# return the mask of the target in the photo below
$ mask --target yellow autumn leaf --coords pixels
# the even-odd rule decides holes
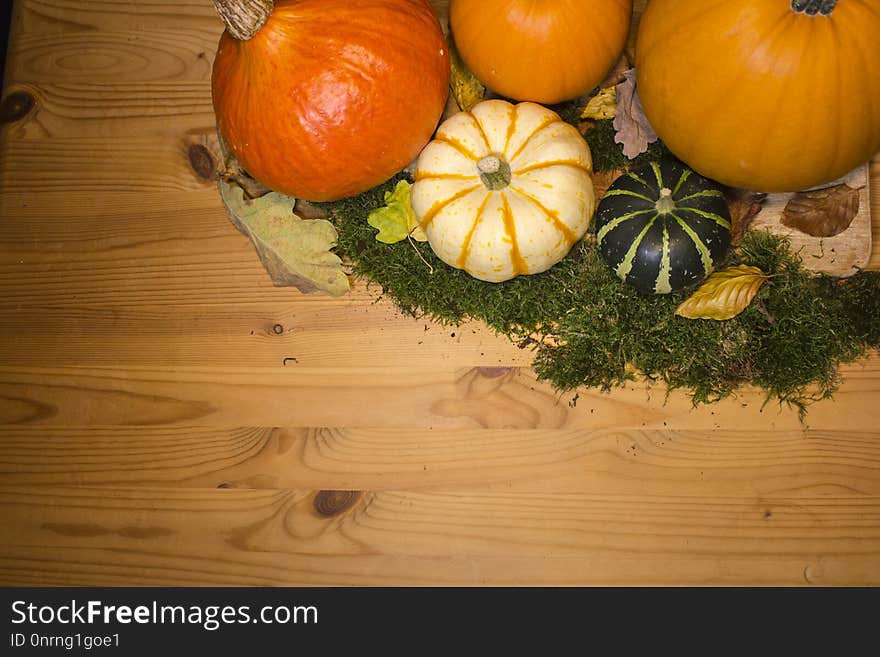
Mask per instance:
[[[726,320],[736,316],[749,305],[768,276],[758,268],[746,265],[739,265],[711,274],[697,290],[677,308],[676,315],[691,319],[703,319]]]
[[[584,109],[580,117],[583,119],[593,119],[593,120],[614,118],[616,111],[616,87],[601,88],[597,94],[590,99]]]
[[[450,37],[447,41],[449,46],[451,67],[450,72],[450,84],[452,95],[461,110],[468,111],[486,97],[487,89],[465,65],[455,45],[454,40]]]
[[[399,180],[393,191],[386,191],[384,195],[385,205],[370,212],[368,216],[368,224],[379,231],[376,237],[377,241],[389,244],[395,243],[410,237],[417,241],[424,242],[428,239],[426,234],[419,224],[419,220],[412,207],[410,197],[412,184],[404,180]]]

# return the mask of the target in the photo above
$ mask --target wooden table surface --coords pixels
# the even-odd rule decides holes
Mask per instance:
[[[608,394],[581,389],[576,404],[533,376],[530,354],[477,324],[447,327],[403,316],[361,283],[345,298],[310,296],[272,285],[248,239],[227,221],[213,180],[190,157],[215,138],[209,71],[221,27],[209,0],[16,0],[6,76],[0,159],[0,585],[578,585],[591,584],[880,585],[880,357],[844,367],[844,382],[833,401],[813,405],[803,425],[795,413],[747,390],[725,403],[693,409],[687,396],[637,384]],[[880,266],[880,235],[875,226],[873,268]],[[880,194],[874,194],[872,216],[880,217]],[[870,174],[880,185],[880,158]]]

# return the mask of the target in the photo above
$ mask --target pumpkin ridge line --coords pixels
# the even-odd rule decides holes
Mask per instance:
[[[632,269],[633,263],[637,254],[638,248],[648,232],[653,227],[658,217],[656,213],[643,228],[633,241],[623,259],[617,266],[616,271],[619,278],[624,279],[628,276]]]
[[[597,244],[601,244],[602,240],[611,232],[621,224],[628,220],[640,215],[652,213],[656,213],[655,208],[650,208],[636,211],[616,217],[601,228],[597,234]]]
[[[541,123],[526,137],[514,154],[510,156],[509,161],[511,162],[517,158],[536,135],[547,127],[556,123],[565,123],[558,116],[554,115]]]
[[[646,195],[638,193],[634,191],[625,189],[613,189],[605,192],[604,196],[630,196],[644,200],[650,203],[654,203],[656,199],[652,199]]]
[[[713,221],[724,228],[730,229],[731,227],[730,221],[720,215],[697,208],[689,206],[680,206],[679,210],[692,212],[700,216]]]
[[[685,182],[690,176],[693,171],[689,169],[685,169],[679,179],[672,191],[673,196],[678,193],[681,188]],[[684,198],[689,198],[688,196]],[[684,200],[683,198],[679,200]]]
[[[663,181],[662,173],[660,167],[658,163],[652,161],[650,164],[655,176],[657,183],[658,188],[662,189],[666,186]]]
[[[669,227],[667,222],[664,222],[663,229],[663,240],[661,254],[660,268],[655,280],[654,293],[667,294],[672,291],[671,280],[671,265],[670,250]]]
[[[437,215],[444,209],[452,203],[480,188],[482,183],[472,186],[460,191],[452,196],[441,201],[430,208],[426,212],[419,225],[424,231],[429,226]]]
[[[525,166],[514,171],[514,175],[518,175],[555,166],[571,166],[582,170],[588,173],[592,173],[592,167],[589,167],[581,163],[580,160],[572,160],[553,160]]]
[[[684,232],[690,239],[699,253],[704,272],[707,275],[711,273],[713,268],[711,254],[706,246],[695,232],[684,219],[674,212],[670,214],[677,222]]]
[[[504,145],[502,150],[502,154],[505,154],[505,158],[509,147],[510,141],[516,132],[519,114],[515,106],[513,106],[509,112],[510,118]]]
[[[517,239],[516,230],[513,214],[508,201],[507,196],[505,191],[501,191],[502,204],[502,218],[504,225],[505,232],[510,239],[511,247],[510,256],[515,275],[528,274],[529,270],[520,252]]]
[[[471,151],[461,142],[447,135],[442,135],[438,133],[435,137],[435,140],[449,145],[461,154],[471,160],[476,161],[480,159],[480,157]]]
[[[633,172],[628,172],[627,175],[630,178],[634,180],[650,191],[651,187],[642,177]]]
[[[486,134],[481,122],[472,113],[468,113],[468,115],[472,120],[485,144],[487,153],[491,153],[492,151],[490,141]]]
[[[558,214],[552,211],[541,203],[538,199],[521,188],[510,186],[511,191],[516,192],[531,202],[543,212],[551,221],[556,229],[563,234],[569,249],[578,239],[573,231],[559,218]]]
[[[482,216],[486,206],[491,196],[490,194],[486,194],[475,214],[475,219],[463,242],[462,247],[457,263],[460,268],[464,269],[466,264],[467,257],[470,252],[470,245],[474,234],[478,225],[482,219]]]
[[[414,174],[415,181],[434,180],[457,180],[466,181],[471,180],[476,181],[479,177],[475,175],[444,173],[440,173],[422,172],[417,170]]]
[[[709,197],[720,198],[724,198],[724,194],[719,190],[714,189],[710,190],[702,190],[677,199],[678,203],[696,198]],[[672,193],[675,194],[675,189]]]

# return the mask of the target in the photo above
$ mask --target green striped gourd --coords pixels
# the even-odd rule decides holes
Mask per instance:
[[[603,257],[619,278],[645,294],[667,294],[702,280],[710,274],[730,246],[731,228],[729,209],[725,196],[717,184],[696,173],[678,161],[670,159],[644,165],[621,175],[609,188],[598,206],[596,224],[597,243]]]

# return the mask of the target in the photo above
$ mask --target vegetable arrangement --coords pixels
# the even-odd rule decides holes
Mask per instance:
[[[871,157],[880,147],[880,82],[880,67],[864,56],[880,15],[863,0],[651,0],[638,31],[635,69],[623,54],[632,12],[632,0],[451,0],[448,38],[426,0],[376,0],[347,4],[336,0],[213,0],[227,27],[218,47],[212,82],[219,132],[231,160],[273,193],[257,199],[230,190],[231,174],[220,182],[229,215],[252,239],[275,280],[287,278],[304,291],[344,292],[347,270],[377,284],[403,311],[451,323],[475,318],[537,351],[535,369],[558,388],[616,385],[637,373],[691,390],[695,401],[714,401],[749,382],[798,407],[834,391],[836,366],[880,344],[880,276],[862,273],[840,282],[807,273],[784,239],[746,230],[766,190],[797,190],[830,180]],[[805,191],[785,218],[832,235],[846,230],[858,207],[858,192],[841,184],[827,192]],[[282,233],[285,212],[296,235],[309,235],[309,248],[300,249]],[[322,215],[320,230],[311,231],[299,208]]]

